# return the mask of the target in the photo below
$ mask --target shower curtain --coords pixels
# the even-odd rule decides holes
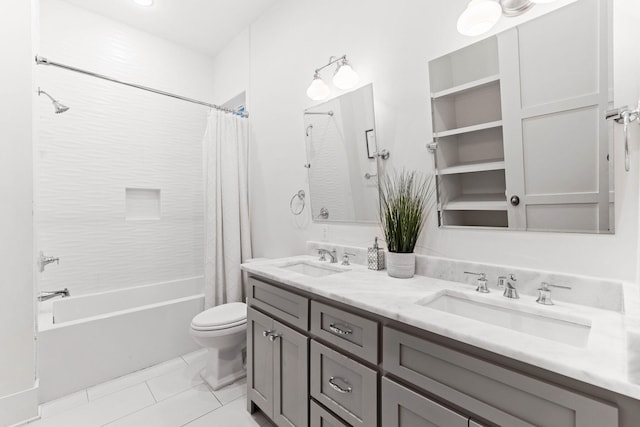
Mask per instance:
[[[230,302],[242,302],[243,292],[242,275],[239,264],[251,257],[250,225],[248,206],[248,119],[212,109],[208,117],[208,124],[203,143],[205,216],[205,243],[204,252],[205,300],[206,308]]]

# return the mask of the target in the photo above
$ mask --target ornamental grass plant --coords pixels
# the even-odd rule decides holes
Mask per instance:
[[[414,171],[409,172],[404,171],[382,175],[380,185],[380,219],[388,251],[396,253],[413,253],[416,244],[432,206],[435,190],[433,175],[425,176]]]

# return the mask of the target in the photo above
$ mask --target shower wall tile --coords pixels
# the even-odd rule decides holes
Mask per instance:
[[[203,210],[201,141],[205,130],[207,109],[201,106],[54,68],[38,67],[38,85],[71,108],[67,113],[55,115],[48,99],[38,99],[38,141],[36,147],[36,218],[37,248],[48,255],[60,257],[60,265],[49,265],[39,277],[40,290],[68,288],[75,295],[196,276],[203,274]],[[41,14],[41,52],[53,60],[86,67],[101,73],[140,83],[207,99],[208,73],[201,72],[211,63],[207,57],[56,0],[43,0]],[[127,220],[126,188],[159,190],[161,218],[150,220]],[[163,55],[180,58],[180,62],[163,68],[155,66]],[[202,93],[195,93],[198,84]]]

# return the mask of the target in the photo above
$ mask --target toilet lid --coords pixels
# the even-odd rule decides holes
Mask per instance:
[[[192,327],[199,329],[222,329],[232,327],[246,322],[246,313],[247,311],[246,304],[242,303],[228,303],[208,309],[195,316],[192,321]]]

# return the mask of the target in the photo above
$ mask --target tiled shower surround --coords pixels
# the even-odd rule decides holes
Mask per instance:
[[[71,109],[64,114],[54,114],[52,104],[43,97],[38,99],[38,139],[36,149],[36,217],[37,247],[47,255],[60,257],[60,265],[49,265],[39,277],[39,290],[70,288],[72,295],[116,289],[202,275],[202,247],[203,213],[201,142],[205,131],[207,108],[58,69],[41,67],[37,71],[40,86]],[[42,3],[41,55],[54,60],[127,80],[187,93],[190,87],[199,88],[192,75],[184,76],[177,67],[190,67],[205,75],[207,60],[194,53],[185,53],[182,48],[61,2],[48,1]],[[145,218],[144,211],[127,219],[126,189],[145,189],[160,198],[159,220],[156,209]],[[173,66],[143,62],[143,50],[179,50],[183,65]],[[83,42],[73,35],[79,33],[79,25],[88,38],[110,37],[103,51],[83,50]],[[167,83],[175,83],[175,88],[167,87]]]

